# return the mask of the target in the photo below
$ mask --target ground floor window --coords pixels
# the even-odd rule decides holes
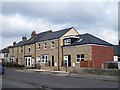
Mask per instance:
[[[10,63],[11,61],[13,64],[14,60],[14,57],[11,57],[10,59]]]
[[[85,55],[83,54],[77,54],[76,57],[76,62],[79,63],[80,61],[84,61],[85,59]]]
[[[37,62],[40,63],[40,56],[37,57]]]
[[[31,57],[27,57],[26,56],[25,61],[26,66],[31,66]]]
[[[42,55],[42,63],[47,63],[48,61],[48,55]]]

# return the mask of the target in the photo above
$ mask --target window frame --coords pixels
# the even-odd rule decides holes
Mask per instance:
[[[80,61],[84,61],[85,59],[85,54],[78,54],[76,54],[76,63],[79,63]],[[79,58],[78,57],[78,55],[79,55]],[[83,57],[81,56],[83,55]],[[79,60],[78,62],[78,59],[79,59]]]
[[[28,48],[28,53],[31,53],[31,50],[29,45]]]
[[[48,63],[48,55],[42,55],[42,59],[41,57],[42,63]]]
[[[64,41],[64,45],[70,45],[71,43],[71,39],[65,39]]]
[[[52,49],[55,48],[55,41],[53,39],[51,42],[51,47]],[[53,42],[54,42],[54,43],[53,44]]]
[[[44,44],[44,49],[47,49],[47,41],[45,41]]]
[[[38,49],[39,51],[41,47],[41,43],[38,43]]]

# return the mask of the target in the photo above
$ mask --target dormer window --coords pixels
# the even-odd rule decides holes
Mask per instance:
[[[65,39],[64,41],[64,45],[70,45],[71,43],[71,39]]]

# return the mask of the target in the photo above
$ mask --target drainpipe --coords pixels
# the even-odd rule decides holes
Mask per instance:
[[[23,46],[24,48],[24,64],[26,67],[25,58],[25,45]]]
[[[58,71],[60,71],[59,62],[59,38],[58,41]]]
[[[35,65],[35,69],[36,67],[36,42],[35,45],[35,64],[34,62]]]

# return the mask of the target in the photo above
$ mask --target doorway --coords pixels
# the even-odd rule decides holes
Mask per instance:
[[[54,66],[54,56],[52,56],[52,66]]]
[[[64,62],[65,66],[70,67],[71,67],[71,55],[64,55]]]

